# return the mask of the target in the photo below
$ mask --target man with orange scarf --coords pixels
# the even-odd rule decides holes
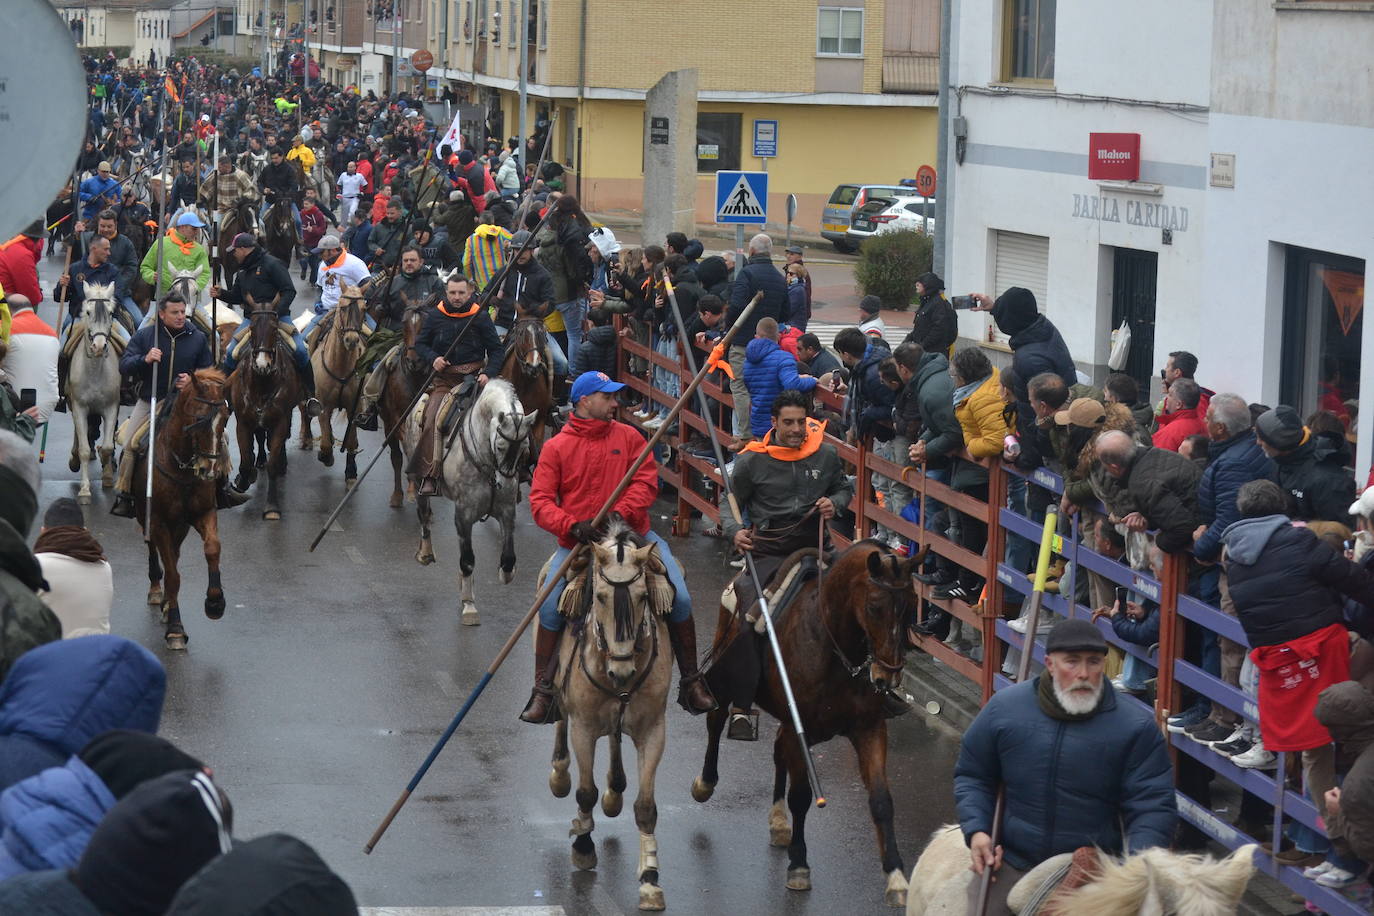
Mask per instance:
[[[159,251],[162,258],[162,276],[164,293],[178,271],[195,271],[197,275],[197,289],[202,292],[210,282],[212,275],[207,249],[197,241],[198,232],[206,226],[194,211],[186,211],[176,217],[174,225],[167,233],[161,244],[154,240],[141,264],[140,273],[144,281],[156,289],[157,282]]]
[[[835,447],[824,442],[824,423],[808,416],[810,396],[793,388],[779,392],[771,407],[772,427],[762,438],[746,445],[735,460],[730,482],[746,523],[742,527],[730,513],[721,512],[721,527],[738,550],[752,552],[760,583],[766,588],[783,561],[797,549],[818,547],[825,523],[848,506],[854,492]],[[724,661],[729,666],[731,711],[728,736],[737,740],[756,740],[749,714],[762,672],[762,645],[753,640],[739,640],[740,647],[728,653]],[[739,575],[733,584],[738,613],[750,613],[756,597],[749,575]]]

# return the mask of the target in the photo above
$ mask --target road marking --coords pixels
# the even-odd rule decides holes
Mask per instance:
[[[452,677],[448,672],[441,670],[436,670],[434,673],[435,679],[441,691],[448,697],[452,698],[456,696],[458,691],[457,686]]]
[[[354,563],[361,565],[365,565],[365,561],[361,551],[355,546],[349,545],[344,547],[344,551]]]

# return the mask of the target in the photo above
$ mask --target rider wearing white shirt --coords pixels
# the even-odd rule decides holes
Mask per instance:
[[[337,305],[344,286],[361,287],[371,276],[364,261],[344,250],[338,236],[330,234],[323,237],[317,250],[321,257],[321,261],[317,284],[320,288],[320,300],[314,307],[315,315],[303,331],[306,335],[331,310]],[[369,327],[375,329],[375,322],[370,315],[365,317]]]

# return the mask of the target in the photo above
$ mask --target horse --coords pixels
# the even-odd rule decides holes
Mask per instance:
[[[665,900],[659,881],[656,830],[655,778],[666,742],[665,711],[673,664],[666,623],[674,593],[655,545],[647,543],[622,522],[612,522],[600,541],[592,545],[586,578],[574,580],[567,587],[561,607],[576,613],[589,606],[589,610],[573,624],[575,636],[561,640],[555,692],[563,717],[557,724],[549,785],[554,797],[565,798],[570,790],[569,732],[578,770],[577,815],[572,822],[572,864],[582,870],[596,868],[593,811],[598,795],[594,777],[596,743],[603,736],[609,736],[610,762],[601,808],[606,817],[619,816],[627,783],[621,756],[621,735],[628,733],[637,749],[639,793],[633,805],[639,836],[639,910],[664,910]]]
[[[443,494],[455,502],[454,521],[460,543],[459,585],[462,603],[460,623],[471,627],[481,623],[473,594],[475,559],[472,546],[473,524],[494,516],[500,524],[502,544],[499,566],[503,585],[512,582],[516,559],[513,540],[515,508],[519,498],[519,473],[527,457],[529,434],[534,418],[526,417],[512,387],[502,379],[490,379],[458,423],[440,463],[439,476]],[[415,559],[424,566],[435,562],[430,527],[433,515],[429,496],[417,498],[417,513],[421,527],[421,541]],[[420,410],[415,410],[407,423],[405,442],[407,456],[418,446]]]
[[[254,449],[255,434],[262,433],[267,437],[268,456],[265,462],[269,485],[263,519],[275,521],[281,518],[279,487],[286,470],[285,443],[290,433],[292,411],[299,400],[300,386],[294,364],[294,350],[281,338],[275,298],[266,306],[260,306],[249,296],[245,296],[250,326],[248,338],[253,352],[239,361],[230,379],[232,408],[237,419],[236,430],[240,454],[240,467],[235,487],[244,492],[258,477]]]
[[[885,903],[896,908],[905,904],[907,884],[893,826],[893,806],[886,773],[888,739],[882,693],[900,683],[906,653],[901,624],[915,600],[911,577],[925,554],[901,561],[882,544],[864,539],[847,548],[826,570],[819,591],[816,578],[806,582],[775,626],[808,744],[818,744],[837,736],[847,737],[855,751],[877,834],[882,867],[887,876]],[[787,888],[802,891],[812,888],[803,826],[812,798],[805,766],[773,657],[766,651],[756,703],[781,723],[774,741],[775,785],[769,817],[771,844],[788,847]],[[708,672],[708,683],[721,705],[707,716],[708,743],[702,772],[691,787],[695,801],[709,801],[717,783],[721,734],[728,720],[730,688],[727,671],[717,665]],[[721,606],[711,658],[719,659],[740,627],[740,614]]]
[[[1181,854],[1155,847],[1119,859],[1091,847],[1055,856],[1029,870],[1014,886],[1008,898],[1008,905],[1022,916],[1047,916],[1052,913],[1103,916],[1162,916],[1176,913],[1191,916],[1228,916],[1236,912],[1254,869],[1252,858],[1256,846],[1250,843],[1220,861],[1210,856]],[[911,874],[906,916],[963,916],[968,910],[969,883],[981,880],[971,871],[969,853],[959,825],[947,825],[936,829]],[[1082,879],[1069,882],[1073,889],[1059,889],[1059,885],[1072,869]]]
[[[204,610],[210,620],[219,620],[227,607],[220,575],[220,539],[218,534],[216,503],[217,481],[224,458],[220,450],[230,410],[224,395],[227,383],[222,371],[204,368],[191,374],[186,388],[180,391],[158,420],[149,453],[138,460],[135,480],[144,481],[148,459],[154,461],[152,512],[148,511],[144,485],[135,487],[135,513],[148,541],[149,606],[161,606],[166,647],[175,650],[185,649],[188,638],[181,619],[178,601],[181,578],[177,566],[182,544],[191,526],[200,534],[209,571]]]
[[[269,208],[262,218],[263,240],[264,246],[270,254],[288,266],[292,263],[300,240],[292,214],[290,199],[282,194]]]
[[[507,335],[508,351],[501,366],[500,377],[511,382],[527,415],[536,418],[532,431],[530,462],[536,463],[547,431],[552,424],[552,414],[554,405],[552,368],[548,356],[548,341],[547,332],[541,319],[525,318],[516,321]]]
[[[226,288],[231,286],[238,269],[235,259],[232,255],[232,242],[240,232],[256,233],[258,225],[257,212],[251,201],[244,197],[239,197],[234,200],[230,209],[220,217],[216,231],[217,235],[213,253],[212,263],[219,273],[218,284]]]
[[[328,210],[333,209],[335,182],[335,176],[324,160],[323,155],[318,155],[315,163],[307,177],[308,185],[316,190],[319,203],[322,208]]]
[[[114,284],[86,284],[80,320],[84,325],[81,342],[72,354],[65,390],[75,431],[68,467],[74,472],[80,470],[81,480],[78,502],[89,505],[91,498],[89,464],[94,456],[88,431],[88,418],[93,415],[101,417],[101,443],[99,449],[102,488],[113,487],[113,449],[121,380],[118,363],[119,357],[110,341],[115,319]]]
[[[344,286],[336,307],[322,323],[311,357],[317,397],[322,406],[318,458],[327,468],[334,464],[332,417],[334,410],[342,411],[348,423],[341,450],[346,455],[345,480],[347,486],[352,488],[357,479],[356,454],[358,450],[357,431],[351,420],[356,407],[362,382],[356,374],[357,363],[365,348],[364,325],[365,310],[363,293],[357,287]],[[301,448],[308,448],[311,438],[311,419],[308,413],[302,413]]]
[[[388,376],[376,409],[384,430],[391,433],[386,440],[393,469],[393,493],[389,502],[390,508],[400,508],[406,495],[403,491],[403,467],[402,436],[398,426],[404,421],[403,414],[426,379],[428,367],[418,355],[416,343],[423,324],[426,307],[425,303],[415,303],[407,306],[403,313],[402,334],[402,350],[396,365]],[[415,484],[411,481],[407,488],[412,498],[415,491]]]

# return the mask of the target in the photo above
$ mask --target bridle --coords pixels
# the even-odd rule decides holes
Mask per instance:
[[[514,338],[512,352],[521,371],[527,378],[545,373],[542,335],[543,327],[539,319],[520,319],[512,331]]]
[[[508,446],[504,451],[498,451],[493,444],[491,460],[489,464],[478,457],[476,443],[472,439],[470,428],[476,414],[475,407],[463,419],[458,428],[457,437],[465,458],[485,476],[494,474],[509,482],[515,479],[518,474],[521,448],[526,442],[523,438],[507,436],[499,423],[495,424],[496,436]],[[492,498],[495,499],[495,488],[492,488]]]
[[[85,355],[91,359],[99,359],[104,352],[108,352],[109,344],[114,318],[113,310],[114,306],[112,299],[96,298],[90,298],[85,301],[102,304],[108,321],[105,326],[105,330],[93,330],[88,321],[85,328]],[[104,349],[102,350],[97,342],[104,340]],[[101,311],[97,305],[97,314]]]
[[[852,679],[860,679],[867,670],[875,666],[896,677],[904,670],[904,647],[901,637],[901,623],[903,616],[899,595],[911,596],[912,592],[909,585],[893,585],[869,575],[867,577],[869,587],[877,587],[893,596],[893,622],[891,636],[898,649],[897,663],[886,662],[878,656],[868,631],[863,625],[859,625],[864,640],[865,658],[858,665],[851,663],[831,631],[824,609],[823,580],[817,581],[817,617],[830,644],[833,653],[842,667]]]
[[[341,294],[340,300],[333,310],[330,319],[329,338],[338,335],[345,351],[354,351],[354,366],[364,347],[362,332],[364,308],[361,304],[364,300],[364,296],[345,296]],[[323,340],[319,347],[327,356],[320,361],[322,366],[331,379],[342,386],[348,385],[352,379],[352,366],[343,376],[336,374],[328,358],[328,351],[323,345]],[[356,323],[344,326],[344,318],[356,318]],[[345,302],[351,303],[345,306]]]
[[[253,364],[260,355],[266,357],[268,364],[267,369],[259,372],[254,365],[254,370],[257,374],[270,375],[279,372],[276,356],[279,349],[277,334],[278,313],[275,308],[264,309],[256,308],[249,312],[251,325],[250,334],[252,341]],[[263,342],[258,339],[261,335],[258,324],[263,317],[270,317],[267,333],[269,335],[267,341]]]
[[[643,651],[646,635],[649,641],[650,657],[632,682],[621,690],[597,680],[587,666],[585,652],[580,649],[587,627],[581,629],[574,650],[580,669],[591,685],[601,693],[617,700],[620,704],[617,712],[614,733],[619,736],[624,712],[633,696],[644,683],[653,670],[659,650],[658,627],[652,624],[653,611],[646,606],[634,633],[633,650],[627,655],[612,652],[599,619],[592,615],[592,626],[597,648],[607,669],[611,662],[631,662]],[[626,580],[616,580],[606,577],[593,557],[591,574],[616,590],[625,589],[644,576],[643,566],[634,575]],[[593,589],[588,588],[588,602],[594,601]],[[647,594],[642,604],[647,605]],[[564,689],[566,693],[566,675]]]
[[[221,456],[219,449],[220,437],[213,428],[214,420],[231,408],[224,396],[217,399],[206,398],[199,395],[182,393],[177,400],[185,399],[191,403],[201,404],[212,408],[181,427],[181,434],[190,438],[190,455],[185,458],[171,447],[162,451],[170,457],[178,472],[190,474],[203,480],[213,479],[213,471]],[[190,486],[187,482],[158,462],[157,469],[171,480]],[[199,448],[199,439],[208,429],[212,440],[211,452]],[[197,472],[197,462],[206,462],[211,472]]]

